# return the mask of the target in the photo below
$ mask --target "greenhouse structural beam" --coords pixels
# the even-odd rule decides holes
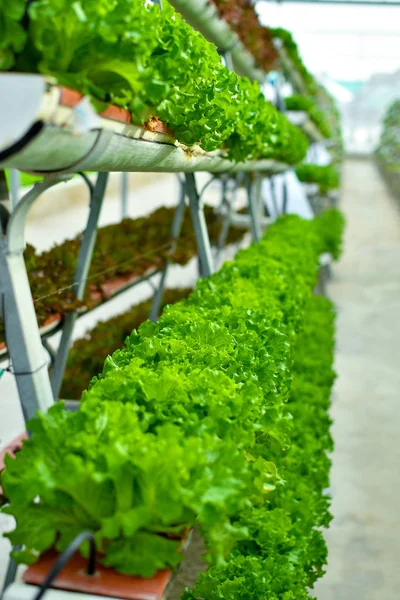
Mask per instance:
[[[83,300],[89,271],[97,235],[98,222],[107,184],[109,173],[98,173],[97,180],[94,189],[89,181],[88,183],[90,195],[90,207],[88,221],[83,236],[79,253],[76,271],[74,281],[75,286],[74,290],[77,300]],[[62,337],[57,351],[52,370],[51,382],[54,398],[58,398],[61,387],[72,339],[73,332],[78,315],[77,310],[69,312],[64,318],[62,329]]]

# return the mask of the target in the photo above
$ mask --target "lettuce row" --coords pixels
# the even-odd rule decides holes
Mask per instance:
[[[180,539],[186,529],[198,523],[208,546],[210,563],[221,566],[236,542],[251,545],[253,523],[242,523],[237,516],[262,511],[275,489],[282,486],[286,467],[281,461],[281,449],[288,450],[292,419],[287,407],[292,379],[292,350],[298,333],[304,325],[304,309],[316,280],[319,254],[326,249],[319,218],[309,222],[289,215],[274,224],[260,243],[242,251],[213,276],[198,283],[196,291],[183,301],[166,308],[158,323],[146,322],[126,340],[126,345],[106,360],[102,374],[93,380],[83,397],[78,413],[68,414],[59,403],[28,425],[33,434],[15,460],[8,457],[1,483],[9,503],[3,510],[16,518],[17,528],[8,535],[13,544],[24,544],[24,550],[14,553],[17,562],[34,562],[41,553],[54,544],[61,551],[81,529],[94,530],[104,563],[120,572],[151,576],[159,568],[178,564]]]
[[[338,171],[333,165],[320,165],[304,163],[296,167],[296,175],[301,182],[308,183],[314,183],[319,185],[320,193],[324,195],[330,190],[339,188],[340,182],[340,176]]]
[[[332,138],[332,132],[323,112],[317,105],[315,101],[305,96],[299,95],[293,95],[285,98],[285,105],[287,110],[302,111],[306,112],[310,118],[325,138]]]
[[[237,542],[224,565],[211,567],[207,572],[201,575],[193,591],[186,591],[181,600],[194,600],[199,598],[211,600],[257,600],[264,598],[271,600],[311,600],[308,590],[323,573],[328,552],[320,529],[330,524],[329,496],[324,492],[329,485],[330,460],[327,455],[333,445],[329,430],[331,421],[328,414],[331,390],[335,377],[332,367],[334,344],[334,312],[331,303],[325,298],[314,296],[308,300],[305,311],[303,328],[296,340],[293,355],[293,380],[289,400],[285,409],[294,417],[289,450],[285,453],[277,443],[270,448],[270,455],[284,477],[286,483],[272,494],[262,507],[249,507],[238,520],[238,525],[249,530],[248,538]]]
[[[383,119],[383,126],[378,147],[376,151],[376,156],[379,168],[387,184],[396,197],[400,197],[400,101],[398,100],[390,105]]]
[[[60,398],[76,399],[81,397],[82,391],[86,389],[92,377],[102,369],[105,357],[123,344],[125,339],[131,332],[133,328],[137,328],[148,318],[152,305],[152,297],[132,306],[125,312],[112,317],[104,321],[99,321],[93,329],[86,331],[85,336],[74,341],[70,350],[60,393]],[[168,304],[173,304],[190,294],[192,288],[167,288],[163,293],[161,309]]]
[[[319,217],[319,225],[320,233],[323,239],[323,244],[325,251],[331,254],[334,260],[338,260],[342,254],[343,244],[343,235],[345,224],[345,219],[343,213],[337,209],[330,209],[323,212]]]
[[[13,70],[21,72],[36,72],[55,76],[61,84],[69,86],[93,97],[100,108],[111,102],[131,111],[133,123],[141,124],[156,115],[172,129],[180,142],[189,146],[199,143],[206,152],[224,148],[232,159],[272,158],[292,164],[300,162],[307,151],[307,140],[300,130],[294,126],[264,98],[257,83],[238,76],[223,66],[216,48],[185,22],[165,0],[161,12],[159,6],[137,0],[77,0],[34,0],[29,7],[29,27],[18,36],[18,45],[13,42],[12,31],[20,26],[23,10],[10,11],[4,0],[0,0],[0,22],[5,19],[9,33],[0,43],[0,70]],[[26,3],[18,0],[16,5],[21,8]]]
[[[335,144],[330,148],[330,152],[333,157],[335,163],[340,164],[343,159],[344,149],[341,128],[341,120],[340,113],[337,107],[334,99],[327,91],[314,77],[305,66],[300,55],[298,47],[291,33],[285,29],[279,28],[271,29],[274,37],[280,39],[283,43],[285,49],[296,69],[299,73],[304,84],[304,94],[315,102],[330,130],[330,137]]]
[[[285,49],[295,67],[300,74],[307,92],[310,97],[316,98],[318,93],[318,84],[312,74],[308,70],[304,64],[300,55],[298,47],[291,33],[283,28],[272,28],[271,30],[275,39],[280,39],[283,43]]]

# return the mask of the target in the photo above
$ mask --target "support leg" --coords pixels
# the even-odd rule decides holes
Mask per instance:
[[[255,177],[254,181],[251,181],[249,174],[246,179],[246,185],[248,201],[248,208],[250,217],[252,238],[253,242],[258,242],[261,238],[261,220],[260,209],[261,187],[261,183],[262,181],[260,177]]]
[[[276,190],[275,180],[273,176],[269,178],[270,184],[271,195],[273,206],[274,214],[272,218],[277,219],[279,215],[279,210],[277,201]]]
[[[124,172],[122,173],[121,174],[121,219],[123,219],[127,218],[128,214],[128,177],[129,177],[128,173]]]
[[[282,210],[282,214],[286,214],[287,213],[288,201],[288,189],[287,182],[285,177],[285,175],[282,183],[283,189],[283,197]]]
[[[193,173],[186,173],[186,185],[193,225],[195,233],[201,267],[201,277],[209,277],[214,271],[214,269],[211,248],[206,221],[205,220],[203,207],[198,193],[194,175]]]
[[[83,300],[86,285],[86,281],[90,266],[97,234],[97,227],[108,178],[108,173],[99,173],[97,179],[96,185],[91,195],[89,216],[86,228],[82,239],[75,276],[75,292],[76,296],[79,300]],[[51,385],[54,396],[57,400],[59,393],[71,344],[73,331],[77,317],[77,312],[68,313],[64,319],[61,340],[54,362],[51,379]]]
[[[45,411],[53,404],[53,396],[48,375],[46,357],[42,345],[23,255],[24,247],[24,229],[29,209],[40,194],[60,180],[56,178],[37,184],[18,203],[12,213],[8,213],[9,199],[3,184],[5,176],[0,174],[0,217],[2,222],[1,229],[3,234],[0,238],[0,284],[1,312],[4,323],[7,345],[13,372],[15,376],[23,413],[25,420],[32,418],[38,409]]]
[[[20,195],[20,172],[15,169],[10,169],[10,190],[11,200],[13,208],[17,205]]]
[[[180,234],[184,217],[186,189],[185,182],[180,180],[180,196],[178,205],[174,217],[171,229],[171,253],[175,251],[177,244],[177,240]],[[160,281],[152,302],[152,305],[149,317],[152,321],[157,321],[165,288],[166,280],[170,264],[170,260],[167,260],[161,275]]]
[[[221,207],[225,208],[226,212],[219,237],[217,247],[217,260],[225,245],[226,241],[228,235],[231,222],[232,206],[232,201],[229,201],[227,195],[227,182],[223,182]]]
[[[1,593],[0,598],[2,598],[4,594],[6,589],[15,581],[18,567],[17,563],[11,558],[9,558],[8,566],[7,569],[2,589]],[[22,549],[22,546],[15,546],[13,550],[18,550]]]
[[[217,250],[215,259],[217,265],[220,265],[221,256],[225,246],[231,224],[231,218],[233,211],[233,207],[236,197],[238,185],[238,175],[231,181],[235,183],[229,198],[228,189],[229,180],[223,180],[222,193],[221,208],[227,210],[223,221],[220,235],[218,241]]]

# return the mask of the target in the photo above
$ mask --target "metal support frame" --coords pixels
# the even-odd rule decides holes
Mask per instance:
[[[261,188],[262,184],[262,178],[257,175],[253,175],[253,180],[249,173],[246,177],[246,186],[248,202],[248,209],[250,217],[252,238],[253,242],[258,242],[261,238],[261,216],[262,208],[261,204],[262,198]]]
[[[18,568],[17,563],[10,557],[8,561],[8,564],[0,596],[2,598],[7,588],[15,581]],[[22,549],[22,546],[18,545],[13,548],[14,551]]]
[[[127,218],[128,214],[128,182],[129,174],[126,172],[122,172],[121,175],[121,220]]]
[[[282,89],[284,81],[283,76],[277,71],[273,80],[271,83],[274,89],[275,93],[275,106],[279,112],[284,113],[286,109],[285,106],[285,101],[283,95]]]
[[[287,183],[285,175],[282,182],[283,199],[282,204],[282,214],[286,214],[287,213],[288,201],[288,188]]]
[[[270,177],[269,180],[270,190],[273,207],[274,213],[273,217],[274,219],[278,218],[279,214],[279,209],[277,201],[276,188],[276,182],[274,177]],[[264,204],[266,205],[266,199]]]
[[[231,199],[228,199],[228,180],[225,176],[221,182],[222,187],[221,194],[221,199],[220,210],[226,209],[226,211],[217,245],[216,260],[217,264],[219,262],[222,251],[225,245],[231,223],[232,207],[233,202],[236,195],[237,187],[237,183],[235,180],[235,187]]]
[[[185,173],[186,186],[186,190],[189,200],[189,204],[198,250],[200,265],[200,277],[207,277],[213,274],[214,268],[210,241],[201,198],[198,192],[194,174],[192,173]]]
[[[14,209],[19,200],[20,194],[20,185],[21,187],[20,178],[20,172],[15,169],[10,169],[9,173],[10,179],[10,193],[12,206]]]
[[[109,174],[108,172],[102,172],[98,174],[96,184],[94,188],[88,182],[90,193],[90,203],[89,216],[82,240],[74,279],[75,293],[78,300],[83,300],[86,287],[86,282],[93,254],[94,247],[97,236],[97,227]],[[54,398],[57,399],[59,394],[72,340],[73,331],[78,315],[77,310],[69,313],[64,317],[62,329],[62,336],[60,342],[54,361],[51,377],[51,385],[53,392]]]
[[[38,409],[45,411],[53,404],[53,396],[48,373],[47,361],[42,344],[23,255],[25,243],[24,234],[27,216],[30,208],[38,197],[46,190],[61,181],[65,181],[69,176],[50,177],[43,182],[37,183],[18,203],[12,212],[4,171],[0,171],[0,283],[1,311],[5,329],[8,350],[12,368],[17,384],[23,414],[26,421],[33,417]]]
[[[226,67],[231,71],[234,71],[234,68],[232,56],[230,51],[224,51],[221,53],[221,57],[222,57]]]
[[[177,245],[177,241],[179,237],[181,230],[184,216],[185,206],[186,188],[185,181],[178,177],[180,186],[180,195],[178,203],[171,228],[171,253],[175,252]],[[171,260],[167,259],[157,288],[152,301],[152,305],[149,317],[152,321],[156,321],[158,318],[161,304],[165,288],[166,280]]]

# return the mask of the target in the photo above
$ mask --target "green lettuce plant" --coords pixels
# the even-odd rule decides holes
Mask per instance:
[[[285,98],[285,105],[287,110],[302,111],[306,112],[325,138],[329,138],[332,137],[332,132],[322,110],[319,109],[315,101],[305,96],[299,95],[293,95]]]
[[[192,591],[187,590],[181,600],[205,599],[210,600],[257,600],[264,597],[273,600],[311,600],[309,589],[323,573],[327,558],[327,551],[321,530],[330,524],[329,497],[325,491],[329,484],[330,461],[327,452],[331,452],[333,444],[329,431],[331,421],[328,413],[331,390],[335,377],[332,369],[334,342],[334,312],[331,303],[325,298],[314,296],[307,301],[302,330],[297,337],[293,350],[292,383],[289,400],[285,408],[293,417],[290,435],[290,446],[287,451],[278,444],[270,447],[269,451],[285,480],[268,498],[264,505],[257,507],[250,507],[239,517],[238,524],[249,531],[248,539],[237,541],[224,565],[212,566],[206,573],[202,574]]]
[[[339,188],[340,182],[340,178],[338,170],[332,165],[321,166],[313,164],[304,163],[296,167],[296,175],[301,182],[308,183],[314,183],[318,185],[320,193],[324,195],[328,193],[328,191]]]
[[[13,554],[17,562],[32,562],[52,544],[61,551],[81,529],[93,529],[98,543],[100,562],[123,573],[151,576],[158,569],[178,564],[180,541],[188,527],[199,524],[208,548],[208,559],[215,568],[224,568],[237,547],[252,547],[266,507],[274,507],[275,492],[284,489],[276,518],[278,530],[288,530],[290,549],[305,530],[296,516],[306,509],[292,502],[295,495],[310,495],[297,479],[296,491],[286,485],[286,470],[298,468],[291,447],[291,385],[293,378],[293,348],[306,323],[304,313],[317,277],[319,253],[325,249],[319,220],[305,221],[295,216],[285,216],[272,225],[260,243],[242,251],[211,278],[200,280],[193,295],[165,309],[158,323],[146,322],[129,336],[124,347],[106,359],[102,373],[93,380],[76,413],[68,415],[59,403],[28,425],[33,434],[14,459],[8,458],[1,482],[9,504],[2,510],[16,518],[17,528],[7,535],[13,544],[23,544],[24,549]],[[305,541],[301,551],[288,552],[298,560],[304,588],[321,569],[324,549],[312,551]],[[322,543],[314,530],[328,520],[320,515],[315,524],[313,515],[326,504],[317,496],[311,498],[310,524],[317,549]],[[273,528],[270,544],[274,546]]]
[[[121,346],[133,329],[137,329],[142,323],[148,319],[152,304],[152,298],[135,305],[125,312],[105,321],[101,321],[91,330],[85,333],[85,337],[75,340],[70,350],[60,395],[64,399],[76,399],[81,397],[82,393],[88,386],[92,377],[101,371],[105,358]],[[168,304],[172,304],[185,297],[192,291],[188,288],[171,288],[164,291],[162,307]]]
[[[156,115],[173,131],[180,142],[189,146],[199,143],[206,152],[224,148],[232,159],[271,158],[295,164],[303,158],[307,149],[307,141],[299,129],[295,127],[264,98],[257,83],[239,77],[224,66],[216,48],[184,21],[165,0],[161,12],[159,6],[138,0],[104,0],[97,2],[90,0],[36,0],[29,5],[27,35],[21,38],[14,62],[4,61],[0,69],[27,72],[36,72],[55,76],[60,83],[92,96],[100,109],[110,103],[130,110],[134,124],[142,124]],[[10,11],[3,2],[0,6],[0,20]],[[20,27],[18,20],[21,11],[15,14],[15,27]]]
[[[325,252],[329,252],[332,256],[334,260],[338,260],[342,254],[343,246],[343,233],[345,225],[345,219],[343,213],[337,209],[330,209],[321,213],[318,218],[319,220],[319,226],[323,242],[323,247]]]

